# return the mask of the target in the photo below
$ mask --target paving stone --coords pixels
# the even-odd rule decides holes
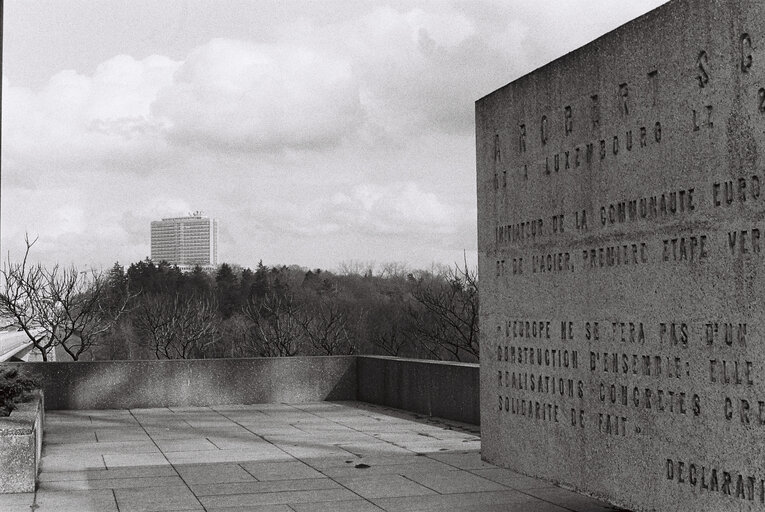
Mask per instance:
[[[322,490],[294,491],[276,492],[256,494],[244,494],[221,496],[215,496],[199,497],[202,504],[208,509],[212,508],[275,504],[347,501],[355,499],[359,497],[346,489],[324,489]]]
[[[150,440],[144,441],[134,441],[73,443],[53,445],[46,447],[46,455],[88,454],[90,453],[99,454],[151,453],[160,452],[155,443]]]
[[[93,490],[91,491],[38,491],[36,497],[36,503],[38,506],[34,512],[117,512],[118,508],[114,498],[113,491],[109,490]]]
[[[304,463],[293,459],[292,461],[282,462],[249,462],[241,463],[241,466],[250,474],[261,481],[299,479],[323,478],[325,475]]]
[[[313,443],[297,445],[293,444],[278,443],[275,446],[294,457],[305,460],[315,459],[336,458],[343,458],[355,456],[354,454],[346,450],[330,445],[323,445]]]
[[[52,481],[108,479],[119,478],[146,477],[154,477],[173,476],[177,474],[171,466],[167,465],[165,466],[140,466],[103,469],[83,471],[73,471],[53,472],[45,471],[40,473],[38,480],[42,482]]]
[[[548,487],[544,488],[528,489],[524,491],[528,494],[577,512],[594,512],[611,511],[616,510],[616,508],[595,499],[558,487]]]
[[[94,433],[98,442],[125,441],[134,441],[149,440],[151,439],[144,430],[143,428],[137,427],[135,428],[107,428],[95,429]]]
[[[162,453],[124,453],[122,454],[106,454],[102,456],[107,467],[112,468],[118,467],[141,466],[159,466],[170,464]]]
[[[245,506],[240,506],[220,508],[207,508],[207,512],[294,512],[294,509],[287,505],[281,504],[277,505],[267,505]]]
[[[214,435],[208,437],[208,440],[218,448],[222,450],[239,449],[257,449],[264,444],[269,444],[262,438],[254,434],[247,432],[240,433],[224,436],[217,430]]]
[[[205,439],[204,433],[197,431],[191,427],[187,427],[183,429],[157,427],[147,428],[148,436],[155,441],[164,440],[200,439]]]
[[[479,451],[471,451],[470,452],[450,453],[441,453],[427,454],[431,458],[462,469],[474,469],[495,468],[497,467],[481,460]]]
[[[421,496],[398,497],[374,499],[370,500],[377,505],[388,511],[402,512],[415,511],[419,512],[430,511],[437,512],[450,511],[461,506],[476,510],[483,510],[488,505],[505,505],[509,511],[515,510],[519,512],[529,512],[533,510],[531,503],[540,503],[540,501],[515,491],[494,492],[454,494],[444,495],[436,494]]]
[[[500,491],[507,490],[507,487],[496,482],[474,475],[465,471],[457,471],[439,472],[428,471],[424,472],[411,472],[408,476],[408,478],[426,487],[442,494],[475,492],[494,491]]]
[[[160,450],[164,453],[174,452],[195,451],[201,451],[216,450],[221,449],[207,439],[203,438],[194,438],[192,439],[158,439],[155,441]]]
[[[412,496],[435,494],[433,490],[399,475],[384,474],[386,475],[375,475],[366,477],[346,478],[337,478],[336,481],[361,496],[368,499],[389,497]]]
[[[99,454],[82,454],[52,455],[50,456],[46,455],[44,450],[41,460],[41,471],[51,472],[49,471],[78,471],[96,469],[105,469],[106,467],[104,463],[103,456]]]
[[[35,498],[34,493],[12,493],[8,494],[0,494],[0,510],[5,511],[25,511],[29,510]]]
[[[393,444],[381,441],[381,442],[346,443],[337,445],[344,450],[362,457],[372,456],[407,455],[414,455],[413,451],[397,446]]]
[[[180,510],[202,510],[203,508],[192,492],[185,485],[156,488],[128,489],[117,489],[113,491],[121,512],[175,511]]]
[[[363,500],[322,503],[295,503],[289,505],[294,512],[378,512],[384,510],[373,503]]]
[[[231,483],[203,484],[190,484],[192,491],[198,496],[210,496],[221,495],[262,493],[286,491],[295,491],[340,488],[338,483],[328,478],[318,478],[314,479],[303,479],[243,482]]]
[[[201,510],[203,503],[208,510],[266,512],[346,511],[391,510],[483,511],[562,512],[562,500],[568,498],[573,505],[590,507],[587,512],[605,512],[604,504],[566,491],[540,498],[510,490],[500,492],[493,490],[506,485],[535,490],[536,480],[482,462],[477,449],[464,449],[463,434],[443,430],[438,426],[404,419],[406,414],[397,411],[396,416],[335,404],[320,403],[300,410],[279,403],[254,407],[233,407],[230,412],[253,424],[246,429],[205,408],[197,410],[203,417],[197,422],[193,417],[197,409],[174,412],[168,409],[139,411],[136,415],[148,431],[136,426],[133,417],[124,413],[96,415],[87,410],[78,415],[64,416],[45,432],[68,442],[46,444],[39,493],[47,497],[44,511],[116,510],[119,503],[120,512]],[[450,446],[450,451],[419,455],[387,442],[382,438],[433,447]],[[72,435],[87,424],[108,422],[115,424],[92,432],[99,442]],[[0,511],[7,502],[13,511],[31,505],[31,495],[12,498],[0,497]],[[282,440],[277,446],[264,441],[254,433],[264,431]],[[155,447],[155,442],[166,453],[137,453],[129,448]],[[364,470],[354,467],[360,463],[370,466]],[[106,454],[90,453],[101,448]],[[53,507],[60,497],[60,508]]]
[[[146,476],[142,477],[122,478],[104,478],[77,480],[71,479],[67,480],[49,481],[41,481],[37,489],[44,490],[81,490],[104,489],[142,488],[149,487],[161,487],[175,485],[184,485],[184,482],[177,476]]]
[[[518,473],[514,471],[500,468],[487,468],[483,469],[474,469],[470,470],[471,473],[516,489],[529,489],[549,487],[556,487],[552,483]]]
[[[86,442],[97,442],[97,439],[93,430],[79,430],[71,432],[61,433],[53,433],[47,428],[44,434],[44,439],[47,446],[50,446],[58,444],[62,444]]]
[[[359,462],[370,466],[367,468],[355,468],[357,462],[343,466],[335,466],[327,468],[322,468],[322,472],[326,475],[333,478],[353,477],[388,474],[395,474],[405,476],[412,474],[417,474],[425,472],[460,471],[456,468],[442,464],[437,461],[422,461],[420,457],[411,457],[412,463],[392,464],[376,464],[365,459],[360,459]]]
[[[189,484],[207,484],[237,482],[256,481],[254,477],[239,465],[235,463],[225,463],[223,464],[178,464],[174,466],[179,475]]]
[[[292,460],[292,457],[270,444],[265,444],[257,448],[245,449],[202,451],[171,452],[166,454],[168,460],[173,464],[207,463],[226,462],[269,461]]]
[[[570,510],[550,503],[537,501],[533,502],[527,502],[512,504],[503,503],[501,504],[478,504],[452,505],[448,512],[570,512]]]

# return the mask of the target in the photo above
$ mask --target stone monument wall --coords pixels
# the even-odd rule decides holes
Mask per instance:
[[[481,288],[481,405],[483,456],[487,461],[573,487],[637,511],[765,511],[765,71],[765,2],[758,0],[675,0],[480,99],[476,104],[479,267]]]

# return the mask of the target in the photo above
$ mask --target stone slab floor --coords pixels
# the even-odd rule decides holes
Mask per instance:
[[[480,460],[480,437],[475,427],[422,418],[412,414],[356,402],[287,404],[192,408],[74,411],[47,412],[45,438],[39,487],[36,493],[0,495],[0,511],[72,512],[205,511],[299,512],[340,511],[442,511],[593,512],[615,510],[607,505],[523,475],[487,464]]]

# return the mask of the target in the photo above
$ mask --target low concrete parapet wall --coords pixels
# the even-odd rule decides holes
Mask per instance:
[[[329,400],[357,400],[476,425],[480,424],[479,389],[479,364],[421,360],[376,356],[317,356],[313,357],[123,361],[6,363],[23,365],[24,369],[42,384],[47,409],[105,409],[204,406],[265,403],[292,403]]]
[[[357,371],[358,379],[357,396],[360,401],[397,408],[426,415],[478,425],[480,425],[479,364],[474,364],[374,356],[357,356]]]
[[[289,403],[329,400],[356,400],[356,358],[352,356],[315,357],[122,361],[18,363],[42,384],[47,409],[105,409],[201,406],[284,402]]]
[[[11,493],[34,492],[41,456],[43,433],[44,412],[43,397],[38,395],[33,401],[18,404],[8,417],[0,418],[0,493]]]

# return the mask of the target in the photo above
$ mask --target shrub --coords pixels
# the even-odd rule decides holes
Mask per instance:
[[[15,367],[5,369],[0,369],[0,416],[8,416],[15,407],[16,404],[31,400],[33,397],[32,391],[40,387],[38,383],[33,379]]]

